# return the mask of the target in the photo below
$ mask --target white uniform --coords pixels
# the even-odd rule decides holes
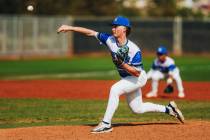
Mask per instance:
[[[175,64],[174,60],[171,58],[167,56],[166,55],[166,60],[163,62],[159,61],[158,58],[155,59],[152,65],[152,67],[148,73],[147,72],[147,77],[148,79],[152,79],[152,88],[151,92],[146,95],[152,95],[157,96],[158,88],[158,81],[161,79],[167,78],[168,75],[171,75],[176,82],[177,83],[177,87],[179,92],[178,96],[182,97],[184,94],[184,90],[178,67]]]
[[[111,88],[109,96],[109,99],[106,111],[104,116],[103,121],[111,124],[111,121],[114,114],[118,106],[119,102],[119,96],[124,95],[126,96],[127,102],[129,106],[134,113],[155,112],[164,112],[166,111],[166,107],[162,105],[159,105],[151,103],[143,103],[142,99],[142,95],[141,88],[142,87],[146,84],[147,80],[147,76],[145,71],[144,71],[142,62],[141,51],[137,46],[136,44],[129,40],[127,40],[127,43],[122,47],[128,47],[129,49],[128,56],[124,63],[126,63],[130,65],[135,67],[139,72],[140,70],[140,76],[138,77],[133,76],[123,69],[119,68],[121,67],[116,66],[119,73],[121,77],[121,80],[114,84]],[[98,33],[96,36],[97,39],[105,45],[107,46],[113,58],[115,55],[117,51],[120,47],[117,42],[115,38],[111,35],[104,33]]]

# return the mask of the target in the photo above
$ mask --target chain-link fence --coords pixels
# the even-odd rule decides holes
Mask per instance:
[[[158,46],[158,45],[162,44],[166,45],[169,49],[170,50],[172,50],[173,42],[173,20],[147,20],[131,19],[132,27],[131,33],[129,37],[132,41],[138,45],[142,50],[150,52],[155,50]],[[75,53],[80,53],[94,51],[103,51],[107,48],[102,47],[96,40],[95,38],[91,39],[87,37],[82,37],[80,34],[74,33],[74,43],[73,43],[75,47],[74,50]],[[74,19],[74,25],[78,26],[82,26],[93,29],[99,32],[104,32],[112,34],[111,33],[111,24],[112,19],[108,18],[106,19],[97,19],[99,20],[93,19],[88,19],[90,20],[84,19]]]
[[[69,45],[72,45],[68,41],[66,36],[64,35],[59,35],[59,37],[56,33],[56,28],[57,30],[58,26],[64,23],[68,24],[72,24],[72,22],[71,18],[67,17],[41,17],[19,16],[15,16],[11,17],[5,16],[0,16],[0,56],[14,56],[18,57],[37,56],[53,56],[57,55],[59,56],[64,55],[68,55],[69,51]]]
[[[183,42],[182,45],[183,52],[190,53],[192,52],[197,54],[200,53],[210,53],[210,20],[201,21],[199,20],[185,20],[184,22],[183,20],[182,26],[183,30],[182,37]]]
[[[56,34],[56,29],[62,24],[81,26],[93,29],[97,31],[111,33],[111,28],[110,24],[113,19],[108,17],[94,18],[52,17],[17,16],[0,16],[0,57],[4,56],[8,57],[9,56],[23,57],[30,56],[64,56],[81,53],[98,52],[102,52],[106,50],[106,48],[100,45],[98,41],[94,38],[86,37],[78,33]],[[181,54],[182,52],[193,53],[209,53],[210,47],[210,21],[204,20],[182,20],[178,18],[174,19],[147,19],[131,18],[132,27],[132,31],[129,38],[139,46],[145,52],[153,52],[160,44],[166,46],[169,50],[175,54]]]

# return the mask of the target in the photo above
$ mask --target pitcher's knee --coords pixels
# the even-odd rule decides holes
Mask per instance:
[[[131,108],[132,112],[135,114],[141,114],[145,112],[143,108],[139,107],[137,108]]]
[[[121,92],[117,86],[113,85],[110,90],[110,95],[113,96],[119,96],[120,92]]]
[[[112,92],[117,92],[118,89],[117,86],[113,85],[110,90]]]

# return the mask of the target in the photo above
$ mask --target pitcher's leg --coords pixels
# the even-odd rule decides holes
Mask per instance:
[[[147,102],[148,103],[143,103],[142,100],[141,95],[141,91],[139,92],[137,91],[130,94],[127,94],[127,101],[129,106],[133,112],[139,114],[139,113],[152,112],[162,112],[172,116],[176,118],[183,123],[184,123],[184,117],[174,101],[172,101],[166,106],[161,105]]]
[[[143,70],[140,77],[129,77],[125,78],[114,84],[111,88],[110,92],[109,99],[107,107],[103,120],[105,122],[111,123],[112,118],[117,108],[119,103],[119,99],[120,95],[133,92],[137,90],[142,86],[144,86],[147,80],[146,75],[146,74]]]
[[[142,97],[141,89],[136,91],[135,92],[126,94],[126,96],[127,102],[129,106],[133,112],[138,114],[148,112],[166,112],[166,107],[163,105],[156,104],[148,102],[144,103],[143,104]]]
[[[122,88],[123,84],[122,81],[118,81],[120,82],[115,83],[111,88],[109,96],[109,98],[105,114],[103,120],[103,121],[111,124],[111,121],[114,114],[119,104],[119,99],[120,95],[124,93],[124,90],[123,92],[121,86]]]

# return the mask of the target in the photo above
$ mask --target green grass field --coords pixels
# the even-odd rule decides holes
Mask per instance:
[[[104,114],[107,102],[108,101],[102,100],[55,100],[33,99],[0,99],[0,128],[22,127],[31,126],[56,125],[76,125],[97,124],[102,118]],[[133,114],[130,110],[125,101],[121,101],[113,119],[113,123],[118,123],[141,122],[163,122],[178,121],[168,115],[166,115],[163,113],[155,113]],[[185,116],[186,120],[210,120],[210,114],[209,110],[210,102],[186,101],[177,101],[177,103],[182,110]],[[157,103],[167,105],[169,101],[163,100],[146,100]]]
[[[110,58],[111,57],[76,57],[69,59],[40,60],[8,61],[0,61],[0,79],[119,79],[118,74]],[[210,67],[210,57],[204,57],[198,56],[200,57],[179,57],[175,58],[176,64],[180,68],[181,74],[182,79],[186,81],[210,81],[210,75],[209,77]],[[148,71],[151,65],[153,58],[151,57],[147,57],[143,59],[144,66],[146,71]]]
[[[97,124],[101,119],[105,111],[107,101],[103,100],[56,100],[34,99],[0,99],[0,128],[4,128],[45,125],[74,125]],[[13,80],[17,79],[120,79],[110,58],[111,57],[77,57],[69,59],[32,60],[16,60],[10,61],[0,60],[0,80],[7,79]],[[210,73],[210,61],[209,57],[179,57],[175,58],[177,66],[180,68],[183,81],[210,81],[209,71]],[[122,123],[131,122],[155,122],[173,120],[171,117],[160,113],[155,114],[149,113],[138,115],[132,114],[125,101],[121,101],[118,109],[113,119],[114,123],[124,122]],[[209,102],[193,101],[176,101],[182,110],[187,120],[210,120],[210,114],[209,110],[210,104]],[[145,70],[149,70],[153,59],[152,57],[147,57],[143,59]],[[169,100],[152,100],[152,102],[163,104],[167,104]]]

